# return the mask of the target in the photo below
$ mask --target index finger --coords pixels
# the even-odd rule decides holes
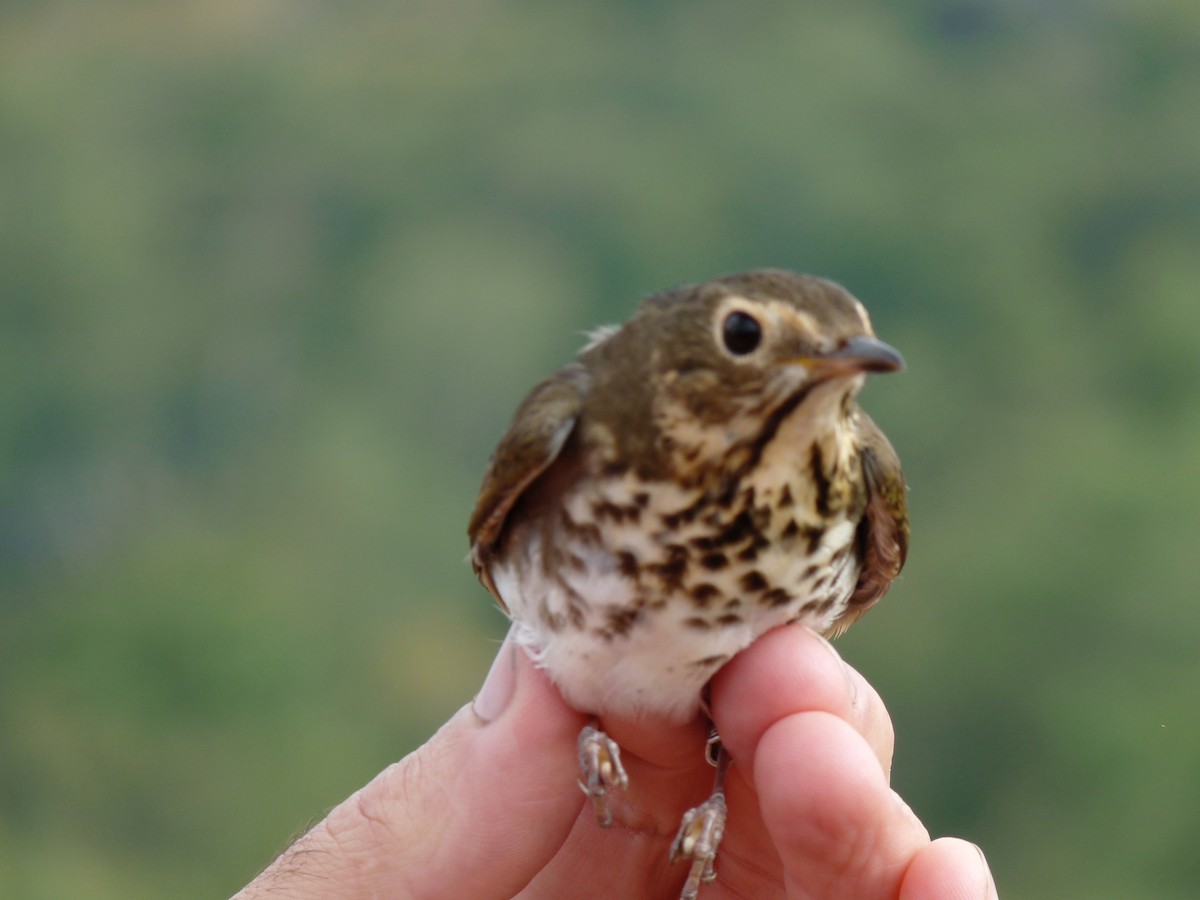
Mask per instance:
[[[734,759],[750,764],[760,737],[775,723],[797,712],[827,712],[845,721],[866,739],[885,775],[890,773],[894,738],[891,721],[877,691],[860,675],[846,664],[828,642],[805,627],[785,626],[769,632],[725,666],[712,681],[712,709],[723,743]]]

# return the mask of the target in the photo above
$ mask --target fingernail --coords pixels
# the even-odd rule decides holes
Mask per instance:
[[[847,692],[852,708],[858,699],[858,687],[852,673],[852,669],[847,665],[831,642],[822,635],[810,628],[806,628],[828,651],[837,662],[847,687]]]
[[[502,643],[482,686],[473,702],[474,712],[484,725],[495,720],[505,711],[511,700],[514,693],[516,677],[515,658],[516,647],[512,640],[511,630]]]
[[[984,891],[982,895],[987,900],[996,900],[998,894],[996,886],[984,853],[981,847],[975,844],[972,844],[978,855],[980,867],[982,871]]]

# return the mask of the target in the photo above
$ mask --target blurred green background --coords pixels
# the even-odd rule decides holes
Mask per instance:
[[[908,570],[889,598],[840,645],[887,699],[899,732],[894,782],[935,833],[965,835],[986,847],[1004,898],[1195,898],[1200,882],[1200,13],[1194,0],[1006,2],[999,0],[728,4],[713,2],[175,2],[49,0],[0,5],[0,896],[19,898],[229,895],[306,823],[420,742],[477,689],[505,624],[465,565],[465,524],[487,455],[527,387],[573,354],[589,326],[624,318],[646,292],[762,264],[836,277],[869,305],[879,333],[906,353],[908,374],[872,383],[863,400],[897,445],[910,476],[914,542]]]

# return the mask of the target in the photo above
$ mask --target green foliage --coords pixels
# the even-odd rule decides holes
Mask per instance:
[[[895,783],[936,832],[963,834],[986,846],[1005,897],[1192,897],[1200,880],[1200,725],[1197,721],[1200,462],[1200,168],[1200,23],[1190,2],[1006,4],[988,0],[824,4],[594,3],[88,4],[65,0],[0,9],[0,852],[0,894],[21,898],[230,894],[304,824],[414,746],[475,691],[503,625],[464,565],[465,523],[486,455],[525,389],[574,350],[586,328],[623,317],[651,289],[763,264],[838,277],[871,307],[879,333],[905,351],[911,371],[871,386],[865,401],[900,449],[913,486],[914,551],[902,582],[841,646],[887,697],[898,727]]]

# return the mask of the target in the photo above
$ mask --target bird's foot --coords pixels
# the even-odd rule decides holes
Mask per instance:
[[[593,722],[583,728],[578,739],[578,757],[581,774],[578,784],[584,794],[592,800],[599,825],[607,828],[611,824],[612,816],[607,799],[608,790],[613,787],[628,788],[628,778],[620,759],[620,748],[611,738],[597,728]]]
[[[719,786],[709,799],[684,814],[680,828],[670,850],[671,863],[683,858],[692,858],[691,869],[681,895],[681,900],[696,900],[701,883],[712,882],[715,878],[714,860],[723,835],[727,813],[727,807],[723,791]]]

